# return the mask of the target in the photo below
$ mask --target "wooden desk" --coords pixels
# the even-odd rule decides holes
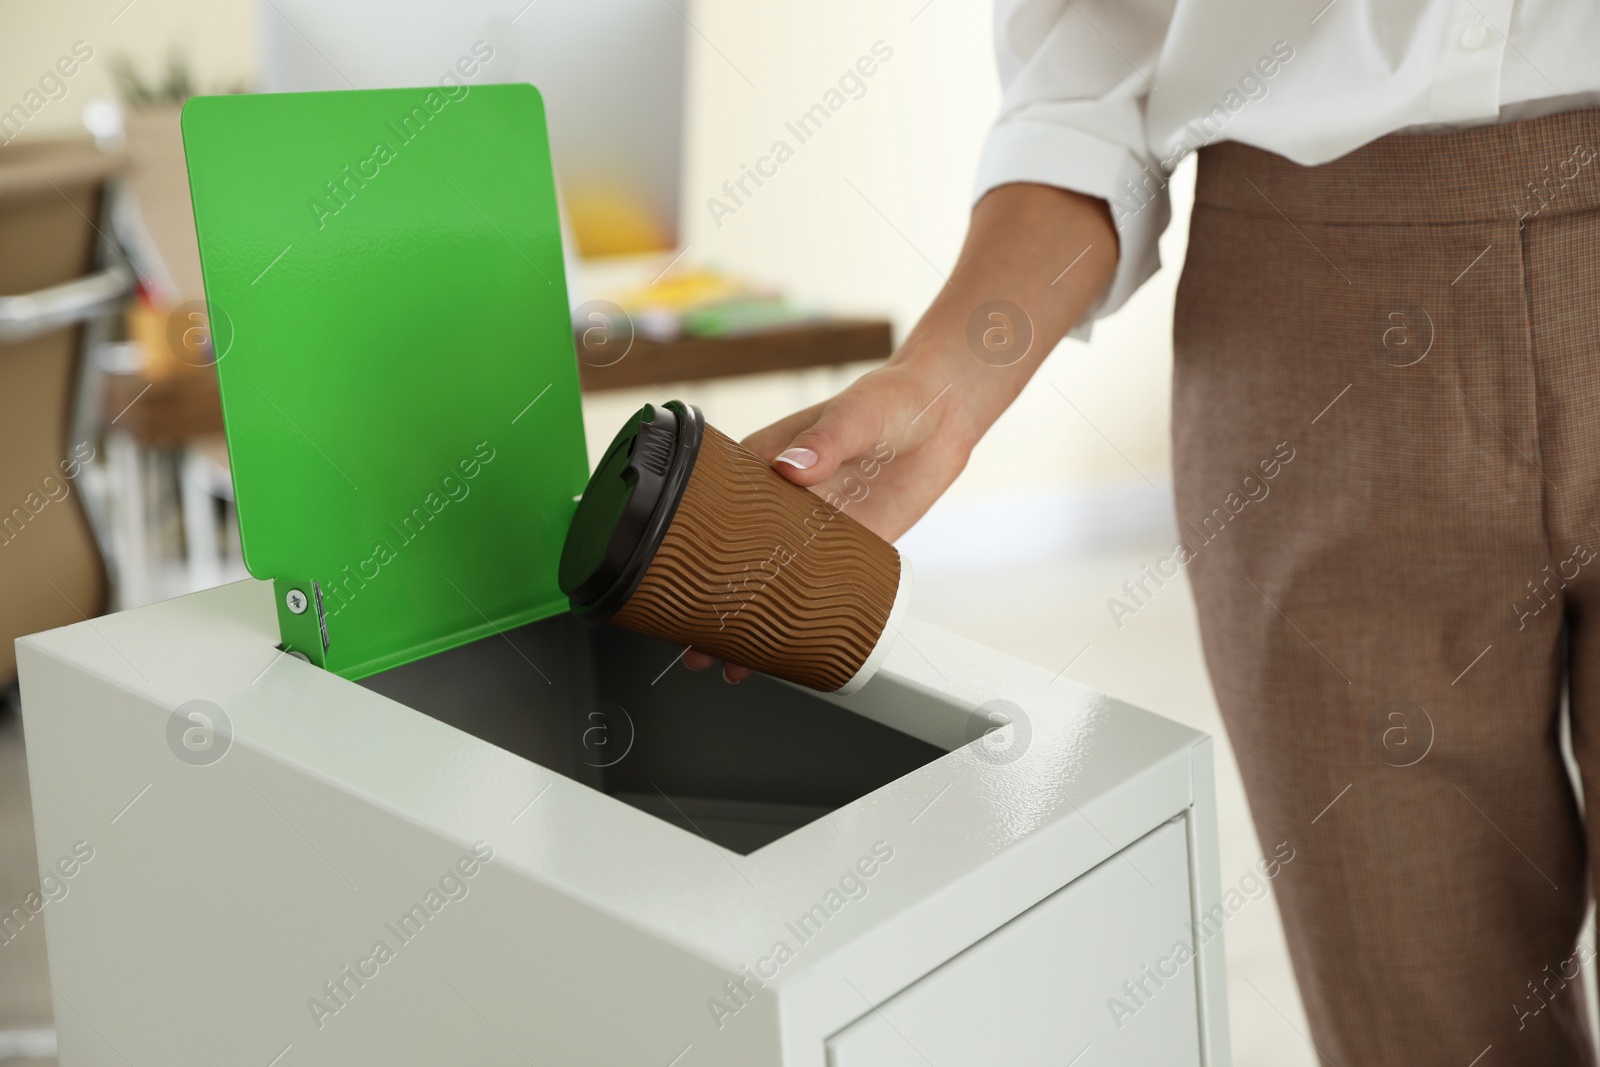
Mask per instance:
[[[597,392],[679,381],[703,380],[887,359],[892,350],[892,329],[888,321],[839,319],[821,321],[728,338],[687,338],[665,343],[636,336],[624,356],[589,354],[578,336],[580,379],[584,391]],[[197,368],[181,365],[172,376],[152,383],[137,375],[110,375],[106,381],[104,419],[145,446],[168,446],[223,431],[217,377],[209,367]],[[600,359],[614,360],[607,365],[596,365]]]
[[[173,446],[198,437],[223,433],[223,424],[217,375],[211,368],[181,365],[171,376],[155,381],[134,374],[110,374],[105,377],[104,416],[106,432],[122,431],[145,447]]]
[[[886,359],[892,351],[892,329],[887,321],[838,319],[807,323],[726,338],[684,338],[667,343],[637,337],[620,360],[613,352],[587,349],[581,331],[576,338],[582,388],[589,393],[678,381],[693,381]]]

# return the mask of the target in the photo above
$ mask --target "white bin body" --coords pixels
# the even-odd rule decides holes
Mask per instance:
[[[726,1067],[972,1067],[1082,1064],[1227,1064],[1222,942],[1196,924],[1220,902],[1209,738],[911,619],[872,683],[849,697],[815,695],[760,678],[735,688],[670,664],[676,649],[555,619],[356,684],[279,653],[270,584],[245,582],[26,638],[18,647],[40,866],[57,887],[43,909],[63,1067],[408,1064]],[[974,745],[998,706],[1013,723]],[[1173,972],[1152,985],[1149,966]]]

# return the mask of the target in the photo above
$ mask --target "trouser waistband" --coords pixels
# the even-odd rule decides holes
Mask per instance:
[[[1195,202],[1233,210],[1282,214],[1292,221],[1363,224],[1440,224],[1497,219],[1519,220],[1600,209],[1600,110],[1588,109],[1436,134],[1390,134],[1325,164],[1309,167],[1262,149],[1228,141],[1200,150]]]

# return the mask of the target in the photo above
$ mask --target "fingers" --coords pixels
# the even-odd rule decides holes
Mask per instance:
[[[815,485],[832,476],[841,464],[869,450],[882,438],[885,420],[881,399],[861,389],[850,389],[826,403],[814,421],[800,429],[772,460],[774,467],[792,482],[807,487]]]
[[[742,444],[769,464],[773,463],[778,454],[789,446],[795,435],[816,421],[827,403],[822,402],[792,414],[746,437]]]
[[[717,662],[714,656],[690,648],[684,653],[683,662],[688,669],[698,671],[713,667]],[[723,679],[730,684],[736,684],[755,673],[753,669],[736,664],[724,663],[722,671]]]

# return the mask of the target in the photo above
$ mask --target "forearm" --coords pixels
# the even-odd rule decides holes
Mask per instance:
[[[977,204],[963,250],[948,282],[889,363],[866,374],[834,398],[791,415],[751,435],[744,443],[789,480],[831,500],[843,500],[851,515],[885,540],[896,540],[918,520],[958,476],[975,444],[1018,394],[1037,367],[1105,289],[1117,264],[1118,242],[1105,202],[1042,185],[1018,184],[997,187]],[[1033,336],[1023,355],[968,347],[969,325],[984,304],[1003,300],[1020,309]],[[694,670],[715,662],[705,653],[687,649],[683,661]],[[750,669],[728,664],[725,676],[732,682],[748,675]],[[979,314],[979,331],[991,321]]]
[[[951,406],[941,421],[972,446],[1012,402],[1041,363],[1107,287],[1117,265],[1118,241],[1105,201],[1037,184],[1012,184],[995,188],[975,206],[964,247],[946,284],[891,361],[927,380],[927,404],[943,391]],[[982,358],[968,342],[969,325],[983,304],[1003,300],[1021,309],[1027,320],[1010,324],[1011,329],[1032,331],[1031,345],[1018,361],[1002,366],[1011,354]]]

